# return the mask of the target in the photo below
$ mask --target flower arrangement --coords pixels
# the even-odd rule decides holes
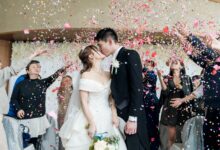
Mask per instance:
[[[93,138],[92,143],[89,149],[90,150],[119,150],[119,142],[120,138],[117,136],[108,136],[108,133],[106,132],[104,133],[96,134]]]

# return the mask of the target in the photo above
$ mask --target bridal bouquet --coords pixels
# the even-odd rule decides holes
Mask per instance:
[[[90,150],[119,150],[119,142],[120,138],[117,136],[108,136],[108,133],[100,133],[102,134],[97,134],[93,137],[92,144],[89,149]]]

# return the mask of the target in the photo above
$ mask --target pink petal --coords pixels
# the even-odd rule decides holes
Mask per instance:
[[[29,34],[30,33],[29,29],[24,29],[23,33],[24,31],[24,34]]]
[[[153,106],[149,107],[153,110],[155,109],[155,106]]]
[[[153,58],[157,56],[157,53],[155,52],[153,52],[152,55]]]
[[[214,68],[211,73],[212,75],[216,75],[217,72]]]
[[[65,23],[64,26],[65,29],[67,29],[71,28],[71,25],[69,23]]]
[[[53,89],[52,90],[53,93],[59,90],[60,88],[61,87],[57,87]]]
[[[167,26],[166,25],[163,29],[164,34],[165,33],[169,33],[169,27]]]
[[[53,111],[49,112],[48,115],[52,117],[56,120],[57,118],[57,114]]]
[[[148,56],[149,56],[150,52],[149,50],[146,50],[145,55]]]
[[[199,22],[200,21],[196,20],[195,19],[193,27],[196,28],[199,26]]]
[[[155,140],[155,138],[151,138],[151,142],[154,142]]]

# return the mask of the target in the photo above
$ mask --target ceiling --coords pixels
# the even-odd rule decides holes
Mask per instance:
[[[208,0],[210,1],[220,3],[220,0]]]

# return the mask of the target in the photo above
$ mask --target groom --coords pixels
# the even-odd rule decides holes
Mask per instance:
[[[95,40],[100,48],[101,52],[106,56],[113,55],[113,59],[110,71],[112,76],[111,88],[112,94],[116,104],[118,115],[120,117],[126,122],[125,130],[126,138],[126,143],[128,150],[149,150],[148,135],[147,131],[146,118],[146,114],[144,110],[143,100],[142,77],[142,67],[140,57],[138,53],[133,50],[129,50],[119,45],[117,33],[111,28],[104,28],[99,31],[96,36]]]

